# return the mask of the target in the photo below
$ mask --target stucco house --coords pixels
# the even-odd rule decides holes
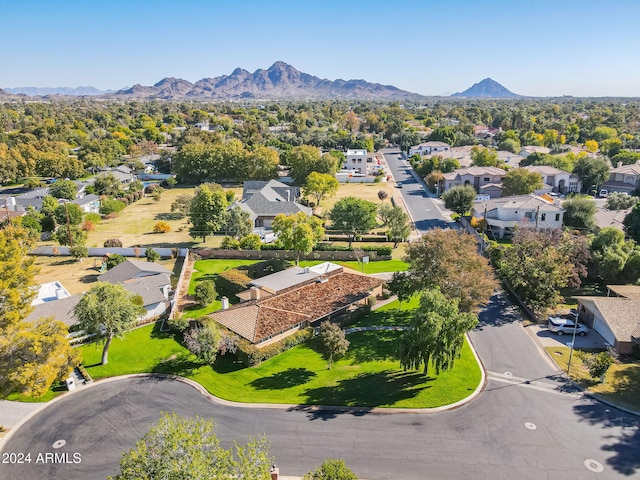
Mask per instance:
[[[580,192],[582,185],[578,177],[568,172],[550,166],[542,165],[530,165],[523,168],[529,171],[538,173],[542,176],[542,180],[545,185],[549,187],[552,192],[563,194],[571,192]]]
[[[640,190],[640,163],[635,163],[637,164],[625,165],[618,164],[618,167],[611,170],[609,179],[600,187],[605,189],[609,192],[631,193],[635,190]]]
[[[241,293],[239,297],[244,301],[228,308],[223,300],[223,308],[207,316],[259,347],[273,342],[292,334],[302,328],[319,325],[321,321],[329,319],[365,302],[368,296],[381,294],[383,281],[333,264],[322,264],[317,268],[285,270],[262,278],[256,281],[249,291]]]
[[[283,214],[288,215],[302,212],[308,215],[312,215],[312,209],[299,203],[300,191],[298,187],[289,186],[275,180],[268,181],[250,181],[244,182],[242,199],[231,204],[229,208],[239,208],[249,213],[251,219],[255,228],[270,228],[273,221],[278,214]]]
[[[640,286],[626,285],[608,285],[609,292],[621,296],[595,297],[590,296],[576,297],[578,301],[578,310],[580,322],[595,330],[620,354],[631,354],[636,346],[640,346]]]
[[[423,156],[431,155],[449,151],[451,149],[450,145],[444,142],[434,141],[430,141],[411,146],[409,150],[409,156],[416,154]]]
[[[86,194],[81,197],[74,200],[69,203],[78,205],[83,212],[88,213],[99,213],[100,209],[100,196],[93,194]]]
[[[344,167],[345,170],[356,170],[357,173],[364,174],[368,173],[369,167],[373,165],[373,155],[369,155],[366,149],[348,149],[346,155]]]
[[[501,184],[506,174],[505,170],[495,167],[487,167],[471,166],[473,167],[461,168],[444,174],[444,191],[447,191],[451,188],[457,186],[470,185],[476,189],[476,192],[481,193],[480,189],[485,185],[494,184]]]
[[[490,199],[484,202],[475,202],[472,207],[472,213],[474,217],[487,219],[487,231],[497,238],[502,238],[512,232],[515,226],[522,224],[534,225],[540,229],[550,229],[562,227],[564,210],[559,206],[535,195],[523,195]]]

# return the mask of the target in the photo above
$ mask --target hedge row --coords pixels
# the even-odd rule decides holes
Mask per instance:
[[[313,337],[314,331],[313,327],[307,327],[296,332],[278,341],[260,348],[243,339],[238,343],[238,347],[236,354],[239,360],[246,366],[254,366],[258,365],[263,361],[270,359],[296,346],[305,342]]]
[[[390,256],[392,253],[392,246],[366,245],[357,247],[351,247],[339,245],[335,245],[330,243],[318,243],[314,249],[314,251],[354,251],[359,250],[372,252],[376,252],[378,256]],[[284,250],[283,248],[275,244],[263,244],[261,248],[263,250]]]
[[[234,296],[243,291],[247,290],[252,279],[240,271],[235,269],[231,269],[218,274],[215,281],[217,291],[220,296]]]

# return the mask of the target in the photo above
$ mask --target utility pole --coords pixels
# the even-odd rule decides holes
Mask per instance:
[[[539,204],[536,211],[535,227],[536,233],[538,229],[538,225],[539,213],[540,207]]]
[[[67,225],[68,231],[70,248],[73,248],[73,243],[72,232],[70,226],[70,222],[68,210],[68,202],[64,202],[65,208]]]

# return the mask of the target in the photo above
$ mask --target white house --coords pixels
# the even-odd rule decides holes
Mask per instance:
[[[450,150],[450,145],[446,143],[437,141],[429,141],[410,147],[409,152],[409,156],[416,154],[423,156],[426,156],[442,152],[446,152]]]
[[[373,163],[373,158],[369,159],[366,149],[348,149],[346,154],[345,169],[348,170],[357,170],[361,174],[367,174],[367,163]]]
[[[100,196],[93,194],[88,194],[69,202],[78,205],[83,212],[88,213],[99,213],[100,209]]]
[[[571,192],[579,192],[581,189],[581,182],[578,177],[570,173],[551,166],[541,165],[530,165],[530,166],[523,167],[529,171],[539,173],[542,177],[543,184],[550,187],[550,191],[563,194]]]
[[[507,234],[511,233],[516,225],[525,223],[540,229],[550,229],[562,227],[564,209],[540,197],[533,195],[523,195],[491,199],[489,201],[473,203],[472,212],[473,217],[486,219],[488,232],[492,233],[495,238],[502,238]]]

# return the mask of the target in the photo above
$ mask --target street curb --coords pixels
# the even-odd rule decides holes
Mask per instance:
[[[0,439],[0,451],[15,432],[30,419],[51,405],[81,391],[95,387],[95,386],[130,378],[170,379],[179,381],[192,387],[213,402],[225,406],[237,408],[262,409],[275,409],[292,411],[362,413],[385,414],[424,414],[437,413],[455,409],[473,401],[482,391],[486,384],[486,371],[469,336],[464,334],[480,369],[481,375],[480,381],[474,392],[459,401],[445,406],[430,408],[415,408],[409,409],[373,407],[355,407],[320,405],[282,404],[248,403],[233,402],[217,397],[210,393],[200,384],[190,379],[176,375],[147,373],[131,374],[97,380],[81,388],[62,394],[48,402],[42,403],[41,407],[31,412],[10,429],[6,435]]]
[[[559,370],[557,371],[561,374],[570,382],[570,384],[581,392],[583,396],[593,399],[603,404],[631,415],[640,417],[640,411],[632,410],[604,399],[595,393],[589,392],[568,376],[564,370],[560,369],[549,353],[542,345],[535,335],[531,334],[529,329],[523,326],[522,328],[526,330],[529,336],[533,339],[537,349],[543,353],[546,360]]]

